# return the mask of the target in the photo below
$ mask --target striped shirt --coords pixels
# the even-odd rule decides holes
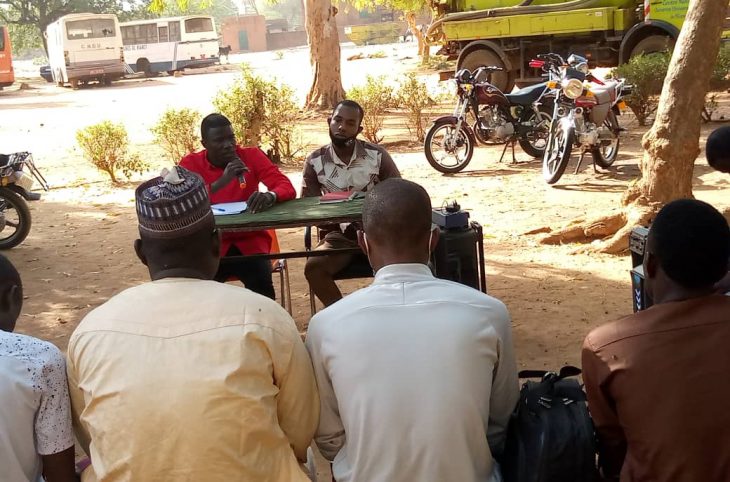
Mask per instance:
[[[391,157],[383,147],[356,139],[352,158],[347,162],[340,160],[331,144],[321,147],[309,155],[305,162],[303,174],[302,197],[319,196],[326,193],[352,190],[357,191],[368,191],[377,183],[389,178],[401,178],[399,171]]]

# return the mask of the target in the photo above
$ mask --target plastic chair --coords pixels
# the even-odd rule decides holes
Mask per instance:
[[[369,263],[367,256],[363,253],[355,253],[353,259],[348,265],[333,276],[334,281],[340,280],[364,278],[373,278],[373,270]],[[306,227],[305,232],[305,251],[312,251],[312,238],[311,227]],[[310,309],[312,316],[317,313],[316,298],[310,285],[309,289]],[[317,237],[318,243],[321,238],[319,229],[317,229]]]

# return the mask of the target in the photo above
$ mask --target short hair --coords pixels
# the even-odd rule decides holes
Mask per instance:
[[[210,129],[222,127],[231,126],[232,125],[229,119],[225,116],[219,113],[213,113],[208,115],[202,120],[201,125],[201,138],[205,140]]]
[[[363,224],[364,230],[368,237],[376,239],[380,242],[398,251],[406,251],[427,237],[431,230],[432,213],[430,197],[423,187],[413,182],[399,178],[391,178],[377,184],[366,196],[363,208]]]
[[[336,112],[339,107],[342,106],[351,108],[355,109],[359,112],[360,116],[359,121],[362,122],[364,115],[364,110],[360,104],[354,101],[349,99],[345,99],[337,103],[332,112],[332,116]]]
[[[15,267],[5,255],[0,255],[0,286],[5,285],[15,285],[22,288],[22,284],[21,280],[20,275]]]
[[[706,144],[706,157],[709,165],[715,169],[726,172],[730,171],[730,126],[723,126],[713,131],[708,137]]]
[[[709,287],[724,277],[727,272],[730,255],[730,228],[724,217],[712,206],[702,201],[691,199],[681,199],[669,203],[660,210],[650,228],[649,239],[649,249],[656,257],[660,265],[668,277],[683,287],[690,289]]]

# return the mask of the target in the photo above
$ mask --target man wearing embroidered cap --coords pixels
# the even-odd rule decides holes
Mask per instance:
[[[74,421],[81,445],[90,456],[93,466],[84,473],[83,480],[217,480],[308,481],[301,467],[317,423],[319,403],[310,361],[292,318],[274,301],[239,287],[212,281],[218,267],[220,243],[202,178],[178,166],[139,186],[135,194],[140,236],[134,244],[138,257],[148,268],[152,281],[124,291],[87,315],[70,338],[67,363]]]

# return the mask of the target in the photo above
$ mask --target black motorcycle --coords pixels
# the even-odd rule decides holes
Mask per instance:
[[[28,152],[20,152],[7,155],[0,154],[0,249],[10,249],[22,243],[30,232],[31,224],[31,214],[26,201],[35,201],[40,199],[41,195],[30,191],[35,181],[47,192],[49,188],[48,183],[33,162],[32,155]]]
[[[551,91],[542,83],[522,89],[512,94],[505,94],[486,80],[493,73],[504,69],[497,67],[479,67],[473,73],[466,69],[459,70],[456,75],[458,101],[453,114],[436,119],[426,135],[424,148],[428,162],[437,170],[443,173],[456,173],[465,168],[471,160],[476,141],[486,145],[506,144],[502,157],[508,146],[513,146],[516,141],[528,155],[537,158],[543,157],[554,103],[550,97]],[[470,112],[474,119],[473,125],[469,125],[468,119]]]

